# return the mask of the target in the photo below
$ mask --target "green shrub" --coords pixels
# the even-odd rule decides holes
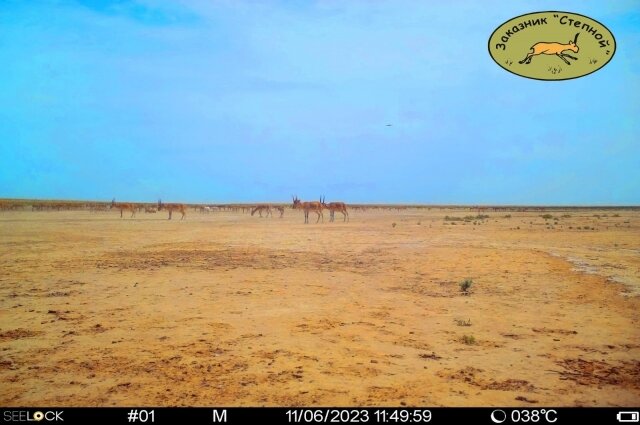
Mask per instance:
[[[462,340],[463,343],[467,345],[474,345],[476,344],[476,340],[474,336],[470,335],[463,335]]]
[[[468,295],[473,284],[473,283],[472,279],[468,278],[464,280],[459,284],[461,292],[463,292],[464,295]]]

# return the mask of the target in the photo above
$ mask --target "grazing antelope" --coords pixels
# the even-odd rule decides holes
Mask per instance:
[[[158,211],[160,211],[164,209],[168,211],[169,213],[168,219],[171,220],[172,218],[172,213],[173,211],[177,211],[181,212],[182,215],[181,220],[185,218],[186,213],[186,209],[184,204],[173,204],[175,203],[167,204],[163,204],[160,199],[158,202]]]
[[[343,202],[331,202],[326,204],[323,196],[322,201],[323,208],[330,210],[330,222],[335,222],[335,212],[337,211],[343,214],[343,222],[349,220],[349,216],[346,208],[346,204]]]
[[[251,216],[253,216],[257,211],[262,219],[262,211],[266,211],[266,217],[272,216],[271,208],[270,205],[264,204],[260,204],[255,207],[251,212]]]
[[[520,64],[530,64],[532,57],[542,54],[549,55],[556,55],[568,65],[572,64],[565,58],[570,58],[577,61],[577,58],[561,52],[568,50],[578,53],[579,49],[577,45],[577,41],[579,33],[577,33],[573,41],[570,41],[566,44],[554,42],[540,42],[533,45],[530,49],[530,51],[522,61],[519,61]]]
[[[134,218],[136,210],[136,206],[135,204],[127,203],[117,203],[115,202],[115,198],[113,198],[110,208],[111,209],[115,208],[119,209],[121,214],[121,219],[123,216],[123,211],[127,210],[128,211],[130,210],[132,213],[130,218]]]
[[[304,209],[305,224],[308,224],[309,211],[313,211],[318,215],[317,224],[321,217],[324,223],[324,219],[322,211],[323,209],[322,202],[315,201],[311,202],[304,202],[300,201],[297,197],[293,197],[293,209]]]

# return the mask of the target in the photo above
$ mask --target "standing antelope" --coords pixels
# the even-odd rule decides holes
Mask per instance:
[[[330,210],[330,222],[335,222],[335,212],[337,211],[343,214],[343,222],[349,220],[349,216],[346,208],[346,204],[343,202],[331,202],[328,204],[325,203],[325,199],[322,197],[322,202],[323,208]]]
[[[270,205],[266,204],[260,204],[255,207],[251,212],[251,216],[253,216],[257,211],[262,219],[262,211],[266,211],[266,217],[272,216],[271,207]]]
[[[293,204],[292,209],[303,209],[305,218],[305,224],[308,224],[309,211],[314,211],[318,216],[316,223],[318,223],[321,217],[324,223],[324,219],[322,211],[323,207],[321,201],[305,202],[300,201],[297,197],[293,197]]]
[[[158,211],[160,211],[164,209],[168,211],[169,213],[168,219],[171,220],[172,218],[172,213],[173,211],[177,211],[181,212],[182,215],[181,220],[185,218],[186,213],[186,209],[184,204],[177,204],[173,203],[169,204],[163,204],[160,199],[158,202]]]
[[[533,45],[530,49],[530,51],[522,61],[519,61],[520,64],[530,64],[532,57],[542,54],[549,55],[556,55],[568,65],[572,64],[565,58],[570,58],[577,61],[577,58],[568,54],[562,52],[566,50],[570,50],[578,54],[579,48],[577,45],[577,41],[579,33],[577,33],[573,41],[570,41],[566,44],[555,42],[540,42]]]
[[[135,216],[136,208],[137,207],[135,204],[127,203],[117,203],[115,202],[115,198],[113,198],[110,208],[111,209],[115,207],[115,208],[119,209],[121,214],[121,219],[123,216],[123,211],[125,210],[129,211],[129,209],[132,213],[130,218],[132,218]]]

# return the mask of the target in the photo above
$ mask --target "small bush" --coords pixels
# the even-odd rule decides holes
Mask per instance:
[[[511,218],[511,214],[508,214],[503,217],[505,218]]]
[[[459,217],[455,217],[449,216],[448,215],[444,217],[445,222],[446,221],[461,221],[465,219]]]
[[[397,224],[394,222],[392,224],[393,229],[394,228],[395,228]]]
[[[473,283],[472,279],[468,278],[464,280],[459,284],[461,292],[463,292],[464,295],[468,295],[473,284]]]
[[[474,345],[476,344],[476,340],[474,336],[470,335],[463,335],[462,340],[463,343],[467,345]]]
[[[454,319],[454,320],[457,325],[458,326],[462,326],[467,327],[471,326],[471,319],[466,320],[462,319]]]
[[[541,215],[540,217],[546,220],[551,219],[554,217],[550,214],[543,214],[545,215]]]

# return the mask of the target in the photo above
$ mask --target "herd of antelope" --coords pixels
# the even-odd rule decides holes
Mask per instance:
[[[93,213],[106,212],[115,209],[120,211],[120,217],[124,218],[125,213],[130,214],[129,218],[135,218],[136,213],[142,212],[146,213],[168,212],[168,219],[172,219],[173,213],[177,212],[181,214],[181,220],[186,218],[187,210],[190,208],[199,213],[227,212],[257,215],[261,217],[273,217],[273,210],[278,211],[281,219],[287,206],[270,204],[258,204],[253,206],[245,204],[215,204],[206,205],[198,204],[164,203],[160,200],[156,203],[135,203],[117,202],[114,198],[110,203],[104,202],[19,200],[0,199],[0,212],[22,211],[28,210],[41,212],[83,210]],[[363,213],[369,211],[385,210],[399,212],[409,209],[438,209],[442,210],[457,209],[480,213],[510,211],[517,212],[534,213],[550,211],[567,211],[568,209],[557,207],[525,206],[512,205],[508,206],[476,205],[465,206],[447,205],[421,205],[349,204],[349,210]],[[343,221],[349,221],[349,215],[346,204],[342,202],[333,202],[327,203],[323,197],[316,201],[303,202],[294,195],[289,208],[304,211],[305,223],[309,223],[309,213],[314,212],[317,216],[316,223],[324,219],[323,211],[327,209],[330,213],[330,221],[335,221],[335,211],[343,214]],[[603,207],[603,209],[618,209],[621,207]],[[590,207],[568,207],[572,209],[581,209]],[[639,207],[627,207],[635,211]]]
[[[292,209],[300,209],[304,211],[304,223],[309,224],[309,213],[313,212],[317,214],[316,224],[320,221],[324,222],[323,210],[328,210],[330,213],[330,222],[335,222],[335,213],[338,212],[343,215],[343,222],[349,221],[349,216],[345,202],[334,202],[326,203],[325,198],[321,197],[319,201],[304,202],[297,198],[297,196],[292,196],[293,200]],[[120,217],[123,218],[125,212],[131,212],[130,218],[134,218],[137,211],[144,209],[145,213],[156,213],[156,209],[133,203],[118,203],[114,198],[110,205],[110,209],[114,208],[120,211]],[[251,216],[254,216],[257,212],[260,217],[273,217],[273,210],[279,211],[279,218],[283,217],[285,210],[282,205],[259,204],[251,209]],[[174,203],[166,204],[159,200],[157,206],[157,211],[167,210],[168,214],[168,220],[172,219],[172,215],[174,211],[181,213],[181,220],[185,218],[186,214],[186,205]],[[208,206],[199,207],[201,212],[211,212],[212,208]]]
[[[349,212],[344,202],[331,202],[327,203],[324,197],[320,197],[318,201],[302,201],[296,196],[292,196],[292,204],[287,205],[279,204],[259,204],[251,206],[246,204],[213,204],[207,205],[197,204],[165,203],[158,199],[157,204],[149,203],[117,202],[115,198],[110,202],[48,201],[10,200],[0,200],[0,211],[14,211],[28,208],[32,211],[55,211],[86,210],[93,213],[107,212],[114,209],[120,212],[120,218],[136,218],[136,214],[144,212],[145,214],[166,211],[168,214],[167,218],[171,221],[174,212],[181,214],[180,220],[185,220],[189,208],[201,213],[209,213],[221,211],[248,214],[265,218],[274,217],[277,212],[281,219],[287,207],[296,210],[302,210],[304,214],[304,224],[309,223],[309,214],[313,211],[317,216],[316,223],[324,222],[324,211],[328,210],[330,214],[329,222],[335,222],[335,212],[343,214],[343,222],[349,222]],[[352,211],[364,212],[368,210],[387,209],[399,211],[407,208],[406,206],[376,205],[359,205],[355,204],[348,207]]]
[[[55,211],[86,210],[93,213],[107,212],[114,209],[120,212],[120,218],[136,218],[136,214],[141,213],[150,214],[165,210],[168,214],[167,219],[171,220],[174,212],[181,213],[181,220],[185,219],[189,208],[201,213],[209,213],[221,211],[255,215],[266,218],[273,217],[275,213],[279,213],[279,218],[283,217],[287,206],[282,204],[259,204],[251,206],[244,204],[217,204],[213,205],[170,203],[165,203],[160,200],[156,204],[148,203],[117,202],[115,198],[109,203],[105,202],[53,201],[32,201],[26,200],[22,201],[0,200],[0,211],[14,211],[28,208],[32,211]],[[330,214],[330,222],[335,222],[335,213],[338,212],[343,215],[343,222],[349,222],[349,213],[345,202],[326,202],[324,197],[320,197],[319,201],[302,201],[296,196],[292,196],[293,203],[287,207],[304,212],[304,223],[309,223],[309,214],[313,211],[317,216],[316,223],[325,221],[323,211],[328,210]],[[405,206],[350,205],[349,210],[362,212],[375,209],[390,209],[399,211],[406,208]]]
[[[132,203],[117,203],[114,198],[111,203],[110,208],[111,209],[115,208],[120,210],[120,216],[122,219],[124,211],[131,211],[131,218],[135,217],[136,211],[144,208],[145,213],[156,213],[155,208],[143,207],[140,205]],[[183,204],[178,204],[174,203],[168,204],[163,204],[161,200],[159,200],[158,203],[157,211],[165,210],[168,211],[168,219],[171,220],[172,218],[172,213],[175,211],[182,213],[181,220],[185,218],[186,214],[186,206]]]

